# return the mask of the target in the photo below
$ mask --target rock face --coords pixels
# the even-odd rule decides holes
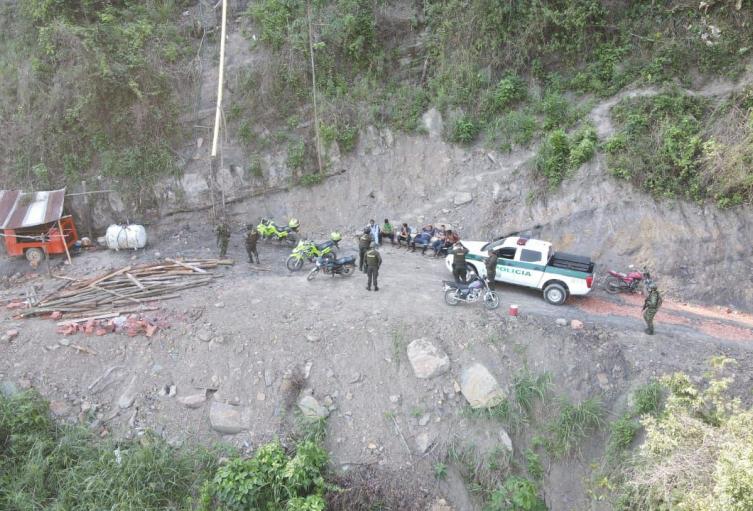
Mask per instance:
[[[445,352],[435,346],[429,341],[423,338],[412,341],[407,348],[407,354],[414,371],[415,377],[423,379],[432,378],[448,371],[450,366],[450,362],[449,358]]]
[[[236,434],[246,429],[245,422],[243,418],[243,411],[241,407],[234,406],[214,401],[211,406],[210,411],[210,422],[212,429],[223,434]]]
[[[463,395],[468,401],[472,408],[487,408],[495,406],[501,403],[505,399],[505,394],[494,376],[490,373],[486,367],[479,363],[476,363],[466,368],[462,371],[460,381],[461,391]]]
[[[318,420],[326,418],[329,414],[328,409],[320,404],[313,396],[307,395],[300,399],[298,406],[303,416],[310,420]]]
[[[426,432],[422,432],[416,436],[415,441],[416,447],[418,454],[422,454],[426,453],[434,442],[434,436]]]

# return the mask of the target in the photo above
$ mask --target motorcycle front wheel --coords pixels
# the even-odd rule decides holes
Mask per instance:
[[[303,258],[299,258],[292,255],[287,258],[286,262],[286,266],[289,271],[293,272],[298,271],[302,268],[303,262]]]
[[[611,294],[615,294],[619,293],[622,289],[621,281],[616,277],[611,275],[606,278],[604,283],[604,287],[607,292]]]
[[[308,273],[307,278],[308,281],[312,281],[317,275],[319,273],[319,269],[318,268],[314,268]]]
[[[484,295],[484,299],[483,299],[485,307],[489,310],[493,310],[499,307],[501,301],[495,291],[489,291]]]
[[[456,295],[457,291],[456,289],[449,289],[445,292],[444,297],[445,303],[451,306],[456,306],[459,302],[459,301]]]

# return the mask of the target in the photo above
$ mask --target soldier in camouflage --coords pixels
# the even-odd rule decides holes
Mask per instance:
[[[453,260],[452,263],[452,270],[454,278],[457,283],[465,283],[466,281],[467,273],[465,257],[468,251],[461,242],[456,242],[452,249]]]
[[[257,229],[251,224],[246,225],[247,231],[245,235],[245,245],[249,260],[250,264],[254,262],[254,256],[256,260],[256,264],[259,264],[259,258],[257,250],[257,243],[259,236]]]
[[[663,302],[661,297],[654,282],[649,282],[647,286],[649,293],[645,300],[643,307],[643,317],[647,325],[645,333],[649,335],[654,335],[654,327],[653,320]]]
[[[497,253],[492,251],[487,259],[486,258],[485,264],[486,268],[488,285],[491,290],[495,290],[495,285],[496,269],[498,261],[498,257]]]
[[[217,237],[217,243],[219,250],[219,257],[223,259],[226,255],[229,242],[230,238],[230,229],[224,217],[220,222],[215,229]]]
[[[366,272],[365,263],[365,255],[370,246],[372,239],[371,231],[369,227],[365,227],[362,235],[358,237],[359,257],[359,268],[362,272]]]

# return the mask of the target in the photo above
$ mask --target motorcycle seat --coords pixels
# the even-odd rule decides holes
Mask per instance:
[[[614,271],[610,271],[609,273],[614,276],[621,278],[627,278],[627,276],[625,273]]]
[[[334,260],[334,264],[338,265],[342,265],[354,263],[355,261],[355,256],[352,255],[340,258]]]
[[[444,285],[461,290],[465,290],[469,289],[469,283],[460,283],[453,281],[443,281]]]
[[[330,241],[326,241],[326,242],[315,244],[316,250],[321,251],[325,249],[334,245],[334,242]]]

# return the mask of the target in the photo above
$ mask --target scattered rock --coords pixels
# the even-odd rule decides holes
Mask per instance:
[[[423,454],[427,452],[433,443],[435,438],[434,435],[431,435],[427,432],[423,432],[418,434],[415,438],[415,442],[417,450],[419,454]]]
[[[265,393],[259,392],[258,392],[256,396],[256,400],[261,402],[265,401],[266,397]]]
[[[461,392],[461,388],[459,383],[455,380],[453,380],[453,389],[455,393],[459,393]]]
[[[19,331],[16,329],[9,329],[11,330],[7,330],[4,336],[5,340],[10,341],[11,341],[19,335]]]
[[[67,402],[60,400],[52,400],[49,404],[50,411],[53,415],[57,417],[61,417],[66,415],[70,412],[70,407]]]
[[[408,357],[417,378],[428,379],[440,375],[448,371],[450,366],[450,362],[449,358],[445,352],[435,346],[427,339],[421,338],[413,341],[408,345],[407,350]]]
[[[361,379],[361,374],[358,372],[354,372],[351,376],[348,381],[348,383],[353,384],[358,383]]]
[[[468,192],[458,192],[453,199],[453,203],[457,206],[467,204],[473,201],[473,195]]]
[[[265,367],[263,377],[264,375],[265,386],[268,387],[272,386],[274,381],[274,376],[271,370]]]
[[[298,406],[303,416],[308,419],[313,420],[325,419],[329,414],[328,409],[323,406],[312,396],[306,395],[299,401]]]
[[[604,388],[609,386],[609,381],[608,376],[605,372],[600,372],[596,374],[596,376],[597,380],[600,387]]]
[[[328,395],[326,396],[325,396],[322,402],[323,405],[328,408],[332,407],[334,405],[334,401],[332,397]]]
[[[424,427],[422,426],[426,426],[430,421],[430,414],[424,414],[418,421],[418,425]]]
[[[308,379],[310,375],[313,364],[313,362],[311,361],[307,361],[304,366],[303,375],[304,375],[304,379]]]
[[[209,342],[211,341],[213,337],[212,332],[206,329],[200,329],[197,333],[196,335],[199,340],[203,342]]]
[[[166,385],[161,389],[160,390],[160,395],[167,397],[174,397],[177,393],[177,389],[175,385],[169,384],[171,385]]]
[[[435,108],[431,108],[422,115],[422,122],[424,127],[428,133],[430,138],[440,138],[443,130],[443,121],[441,113]]]
[[[186,396],[179,398],[178,401],[185,406],[190,409],[195,409],[201,407],[206,401],[206,393],[200,393]]]
[[[583,329],[584,325],[582,321],[574,319],[573,319],[570,324],[571,328],[574,330],[578,330]]]
[[[214,401],[213,401],[210,408],[210,423],[213,430],[223,434],[237,434],[245,429],[242,413],[242,408]]]
[[[57,342],[62,346],[66,346],[66,347],[70,345],[70,340],[68,339],[62,338],[64,339],[61,339]]]
[[[375,443],[371,442],[367,444],[368,449],[373,450],[377,449],[378,446]]]
[[[306,336],[306,340],[309,342],[319,342],[321,339],[322,338],[318,335],[314,334],[307,334]]]
[[[222,302],[218,302],[213,305],[217,308],[222,308],[224,307],[224,303]]]
[[[132,406],[135,400],[137,391],[137,376],[133,375],[128,385],[125,390],[121,395],[118,401],[118,406],[122,409],[126,409]]]
[[[556,320],[556,324],[559,326],[563,326],[561,327],[567,326],[568,323],[566,319],[564,318],[559,318]]]
[[[401,399],[401,396],[399,395],[390,395],[389,398],[390,402],[394,404],[396,404],[400,403]]]
[[[472,408],[489,408],[499,404],[504,400],[505,395],[495,377],[490,373],[486,367],[479,363],[475,363],[462,371],[460,380],[461,392],[470,404]]]
[[[217,344],[224,344],[226,340],[224,336],[223,335],[219,335],[211,338],[211,342]]]
[[[503,429],[501,429],[499,433],[501,444],[504,445],[507,450],[511,453],[513,452],[513,446],[512,441],[508,433]]]
[[[12,397],[18,393],[18,389],[14,383],[9,381],[3,381],[0,385],[0,394],[6,397]]]

